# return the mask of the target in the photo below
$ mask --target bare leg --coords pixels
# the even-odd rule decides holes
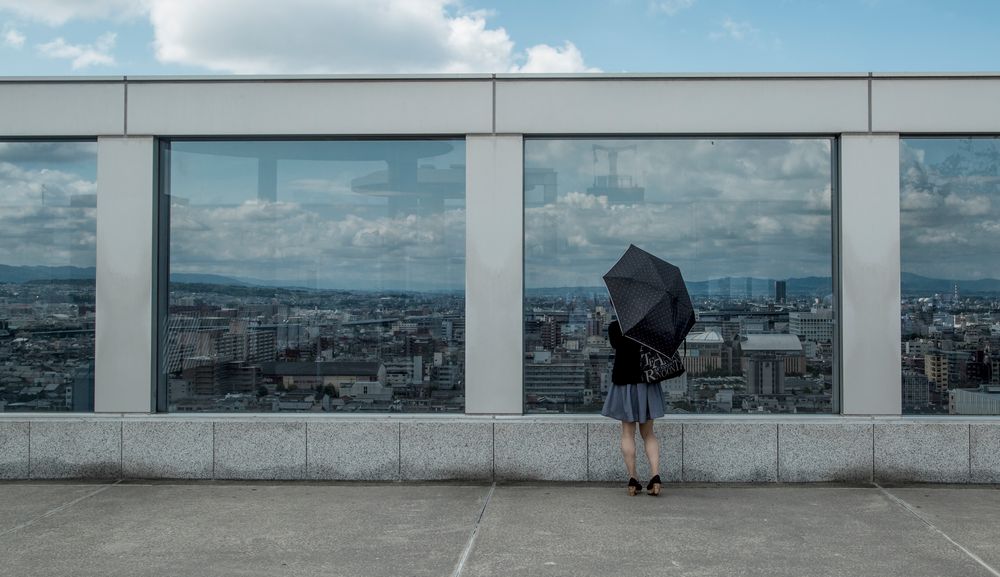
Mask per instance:
[[[649,419],[644,423],[640,423],[639,427],[641,436],[644,441],[644,448],[650,465],[651,477],[658,475],[659,463],[659,447],[658,440],[655,434],[653,426],[653,419]]]
[[[635,432],[636,424],[633,422],[628,422],[622,421],[621,448],[627,470],[630,477],[634,478],[636,475],[636,459]]]

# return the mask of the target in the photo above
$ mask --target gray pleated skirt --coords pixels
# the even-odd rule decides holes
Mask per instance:
[[[601,413],[602,415],[622,421],[643,423],[650,419],[656,419],[664,416],[664,399],[660,383],[649,384],[639,383],[638,384],[612,385],[605,400]]]

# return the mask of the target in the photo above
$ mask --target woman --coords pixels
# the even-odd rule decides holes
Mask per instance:
[[[635,479],[636,471],[635,467],[636,451],[634,438],[637,421],[652,475],[646,489],[650,495],[656,496],[660,494],[661,482],[658,473],[659,444],[654,432],[654,419],[664,416],[662,391],[659,383],[648,384],[641,382],[639,344],[623,335],[618,320],[611,322],[608,328],[610,344],[615,350],[615,359],[612,375],[613,382],[602,409],[602,415],[621,421],[621,448],[627,470],[630,476],[627,488],[630,496],[641,493],[643,486]]]

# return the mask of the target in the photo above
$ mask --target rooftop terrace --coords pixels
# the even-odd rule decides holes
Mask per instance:
[[[598,483],[474,484],[420,483],[89,483],[0,483],[0,574],[23,576],[262,575],[454,575],[564,575],[578,577],[605,575],[748,575],[999,576],[1000,544],[996,537],[1000,508],[1000,486],[957,487],[853,485],[745,486],[668,484],[660,497],[627,496],[622,486]]]

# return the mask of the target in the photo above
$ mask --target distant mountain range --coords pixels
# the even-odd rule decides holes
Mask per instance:
[[[170,281],[176,283],[230,286],[259,289],[265,288],[272,289],[283,289],[296,291],[341,292],[366,292],[440,294],[448,294],[463,293],[464,289],[447,289],[413,286],[404,288],[394,287],[385,287],[373,288],[369,286],[359,286],[351,287],[335,286],[318,279],[314,286],[305,286],[303,280],[272,280],[247,277],[231,277],[208,274],[182,273],[175,273],[170,275]]]
[[[255,283],[246,282],[233,278],[225,276],[210,274],[188,273],[175,273],[170,275],[170,280],[174,282],[196,284],[210,284],[234,286],[254,286]]]
[[[1000,279],[959,280],[934,278],[903,272],[901,276],[901,290],[905,294],[951,293],[957,281],[960,294],[981,294],[1000,293]],[[36,281],[69,280],[92,280],[96,278],[96,267],[52,266],[13,266],[0,264],[0,283],[26,283]],[[775,280],[752,277],[724,277],[710,280],[686,282],[690,294],[705,296],[724,294],[746,294],[748,285],[752,295],[773,294]],[[325,287],[302,287],[300,281],[273,281],[249,278],[237,278],[220,275],[191,273],[176,273],[171,275],[171,281],[180,283],[251,287],[265,287],[307,290],[338,290]],[[831,293],[832,282],[830,277],[803,277],[786,279],[786,293],[791,296],[825,296]],[[586,296],[606,293],[605,287],[601,286],[585,287],[551,287],[526,289],[526,295],[563,295]],[[437,290],[425,292],[462,292]]]
[[[982,293],[1000,293],[1000,280],[991,278],[975,280],[954,280],[925,277],[911,273],[903,272],[901,276],[902,282],[902,293],[907,294],[948,293],[953,291],[957,282],[960,295]]]
[[[701,281],[685,281],[690,294],[698,296],[727,295],[774,295],[775,280],[752,277],[723,277]],[[826,296],[832,292],[832,277],[803,277],[786,279],[786,294],[790,296]],[[607,290],[603,285],[592,287],[553,287],[525,289],[526,294],[535,295],[561,295],[588,296],[594,294],[606,294]]]
[[[740,294],[750,294],[755,295],[774,294],[775,280],[752,277],[723,277],[704,281],[695,281],[686,283],[690,293],[695,295]],[[832,277],[804,277],[786,279],[786,295],[825,296],[832,293]]]
[[[92,280],[96,278],[96,267],[53,266],[12,266],[0,264],[0,283],[25,283],[35,281],[62,280]]]
[[[901,276],[901,290],[904,295],[920,295],[952,292],[957,282],[960,295],[977,294],[1000,294],[1000,280],[996,279],[965,280],[937,279],[904,272]],[[774,294],[774,279],[766,279],[751,277],[723,277],[702,281],[686,281],[689,293],[698,296],[708,296],[725,294],[738,295],[749,293],[753,295]],[[832,292],[832,277],[803,277],[786,279],[786,294],[790,296],[826,296]],[[594,294],[606,294],[606,289],[603,285],[592,287],[551,287],[526,289],[526,295],[540,295],[588,296]],[[746,290],[749,283],[750,291]]]

